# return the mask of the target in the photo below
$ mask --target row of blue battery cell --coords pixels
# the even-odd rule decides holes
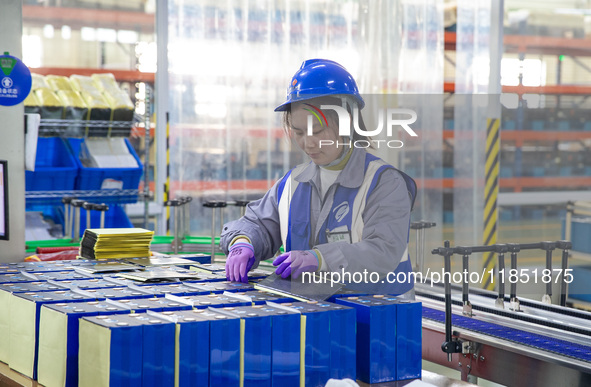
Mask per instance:
[[[74,280],[72,285],[90,286],[99,287],[92,289],[82,289],[75,287],[71,289],[61,287],[61,281],[47,282],[8,283],[0,284],[0,309],[9,312],[0,314],[0,330],[5,333],[0,336],[0,361],[8,363],[10,367],[32,378],[37,379],[37,356],[40,328],[44,325],[40,321],[41,307],[72,303],[94,302],[108,299],[111,304],[117,305],[128,311],[137,311],[177,309],[206,308],[210,306],[223,307],[227,306],[261,304],[267,301],[284,302],[293,300],[274,297],[270,294],[254,291],[253,285],[216,282],[216,292],[221,286],[236,292],[227,292],[228,295],[212,293],[210,289],[201,289],[197,284],[168,284],[149,286],[112,287],[112,283],[104,279]],[[165,294],[175,299],[164,299]],[[85,284],[92,281],[93,285]],[[76,311],[67,311],[75,314]]]
[[[370,383],[378,383],[387,381],[420,378],[421,374],[422,344],[422,314],[421,303],[402,300],[392,296],[385,296],[378,295],[344,298],[336,298],[336,303],[354,308],[356,312],[357,368],[358,379]],[[391,367],[386,365],[396,365]]]
[[[97,380],[108,381],[105,385],[137,385],[152,386],[172,385],[175,380],[181,385],[192,386],[196,385],[295,386],[323,386],[329,378],[355,378],[355,313],[353,309],[333,304],[319,304],[295,303],[287,307],[281,304],[265,305],[250,305],[235,303],[231,307],[190,310],[180,305],[150,309],[147,313],[128,314],[130,305],[105,302],[47,305],[42,308],[39,363],[39,382],[49,387],[55,386],[96,385]],[[60,343],[48,330],[55,314],[67,315],[67,343]],[[67,368],[53,356],[61,345],[67,353]],[[109,348],[108,355],[97,359],[96,347]],[[53,370],[60,367],[68,369],[65,374],[57,375]],[[100,334],[101,329],[111,331],[108,335]],[[108,336],[108,342],[96,343]],[[136,318],[135,323],[130,325],[130,318]],[[168,320],[169,328],[162,328]]]
[[[266,385],[323,386],[329,378],[356,378],[369,383],[416,378],[420,377],[421,361],[420,304],[402,302],[393,297],[355,297],[337,300],[340,305],[328,303],[306,303],[255,305],[235,301],[213,304],[224,308],[195,309],[164,299],[130,300],[126,303],[110,302],[71,303],[48,305],[42,308],[39,363],[39,382],[47,386],[77,385],[79,368],[81,386],[83,381],[108,380],[106,385],[133,384],[141,379],[142,385],[169,385],[173,377],[182,385]],[[110,334],[108,366],[85,367],[89,361],[97,362],[95,352],[83,349],[90,345],[83,340],[96,339],[102,335],[78,333],[78,322],[81,317],[107,328],[122,330]],[[68,371],[58,381],[52,370],[57,368],[55,350],[61,345],[51,332],[44,332],[45,321],[53,313],[62,313],[67,316],[67,367],[61,366]],[[140,330],[128,334],[129,327],[126,321],[130,310],[151,313],[158,311],[165,320],[176,322],[176,329],[155,327],[146,313],[135,314],[131,317],[142,316],[148,327],[138,323],[147,333],[132,340]],[[95,376],[96,369],[109,369],[108,375]],[[178,355],[176,365],[171,350],[172,346]],[[80,360],[76,357],[80,337]],[[136,373],[120,368],[135,367]],[[124,312],[125,316],[105,316]],[[225,297],[211,294],[210,299]],[[127,347],[123,350],[118,347],[124,343]]]
[[[40,306],[46,304],[73,301],[80,302],[108,298],[116,299],[120,301],[111,301],[119,304],[125,312],[134,311],[159,310],[157,311],[176,310],[181,304],[161,299],[125,300],[137,296],[138,290],[144,289],[142,297],[154,297],[154,295],[174,294],[184,296],[196,291],[195,286],[201,286],[202,300],[192,299],[189,308],[200,308],[260,304],[268,301],[275,302],[284,302],[289,300],[279,300],[271,296],[252,291],[252,285],[246,285],[222,282],[196,283],[177,283],[141,286],[134,286],[123,289],[112,289],[90,292],[82,297],[77,290],[72,297],[52,297],[52,292],[57,287],[66,285],[88,290],[92,289],[111,288],[133,282],[128,280],[107,278],[86,278],[69,281],[64,271],[65,278],[51,281],[21,282],[13,276],[23,276],[23,272],[7,274],[10,279],[7,284],[0,284],[0,288],[5,287],[0,293],[39,292],[45,294],[27,295],[36,306],[36,316],[33,331],[34,343],[38,342],[37,332],[39,325]],[[357,311],[357,365],[358,375],[361,380],[372,382],[410,378],[420,376],[420,314],[411,313],[413,304],[405,305],[391,296],[379,299],[373,298],[365,299],[343,298],[336,302],[352,304],[348,306],[361,308]],[[311,347],[306,353],[306,364],[326,364],[326,351],[319,351],[314,348],[326,348],[326,335],[315,335],[319,330],[310,328],[315,320],[323,318],[311,314],[307,342]],[[392,357],[391,352],[365,349],[369,344],[376,343],[389,343],[385,348],[405,348],[409,346],[414,348],[414,352],[404,349],[405,353],[418,353],[418,362],[416,356]],[[252,295],[248,298],[225,303],[220,300],[213,301],[214,294],[204,295],[206,293],[218,293],[227,289]],[[326,380],[326,366],[316,366],[308,370],[306,386],[310,384],[316,373],[319,380]],[[395,304],[398,311],[396,315],[399,320],[395,332],[400,333],[392,336],[392,321],[396,321],[391,308],[389,312],[378,313],[383,304]],[[365,331],[364,314],[360,311],[371,306],[370,323]],[[406,357],[414,366],[413,371],[404,371],[403,361]],[[19,370],[27,375],[37,371],[36,360],[33,369]],[[355,337],[352,333],[341,339],[333,342],[346,342],[346,338]],[[0,324],[5,328],[6,322],[0,317]],[[20,281],[33,281],[26,276]],[[385,322],[380,332],[379,321]],[[414,326],[414,331],[404,330]],[[354,365],[345,369],[354,370]],[[335,361],[337,355],[329,357]],[[0,345],[0,359],[3,352]],[[353,349],[353,359],[355,355],[355,349]],[[347,363],[343,359],[339,363]],[[335,369],[329,365],[327,369]],[[407,328],[403,327],[406,320]],[[237,294],[238,298],[245,296]],[[81,316],[75,316],[76,321]],[[336,326],[334,320],[331,326]],[[0,344],[6,342],[0,339]],[[187,308],[186,304],[181,307]],[[228,299],[222,295],[218,296]],[[68,275],[76,274],[72,272]]]

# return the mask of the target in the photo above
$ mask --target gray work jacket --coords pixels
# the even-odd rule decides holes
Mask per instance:
[[[408,259],[407,248],[408,242],[411,202],[405,181],[398,171],[389,167],[382,172],[378,183],[366,199],[362,215],[363,229],[361,241],[354,243],[350,243],[342,241],[322,244],[311,243],[310,247],[319,250],[322,256],[324,270],[333,271],[361,272],[365,271],[383,273],[395,271],[401,261]],[[253,267],[257,267],[260,260],[268,259],[274,256],[282,244],[278,203],[279,196],[278,189],[280,180],[260,199],[249,204],[243,217],[224,225],[220,245],[223,251],[227,254],[229,245],[234,238],[241,235],[247,236],[254,246],[256,262]],[[293,170],[303,170],[296,176],[291,176],[300,184],[312,184],[310,207],[311,211],[312,240],[317,243],[319,233],[327,231],[320,229],[330,212],[337,184],[351,188],[359,188],[364,180],[364,162],[366,153],[364,149],[354,148],[350,159],[322,200],[319,193],[320,171],[318,166],[311,162],[304,168],[297,168]],[[298,204],[291,202],[292,207]]]

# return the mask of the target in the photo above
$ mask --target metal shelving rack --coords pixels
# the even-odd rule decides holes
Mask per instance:
[[[561,130],[557,128],[546,130],[521,129],[516,130],[502,129],[500,133],[502,144],[510,143],[515,149],[516,154],[515,167],[518,173],[515,177],[500,177],[499,182],[500,187],[506,191],[517,193],[533,189],[537,190],[546,188],[550,191],[565,187],[572,189],[585,189],[591,182],[591,177],[575,175],[549,176],[521,176],[523,146],[525,141],[541,143],[554,143],[562,141],[583,141],[591,139],[591,130]],[[524,57],[533,54],[558,55],[563,55],[575,58],[579,56],[591,57],[591,41],[584,39],[571,39],[540,36],[518,35],[504,35],[504,52],[509,53],[517,53]],[[521,85],[515,86],[502,86],[502,92],[518,94],[520,98],[525,94],[555,95],[553,96],[569,95],[583,97],[591,94],[591,86],[585,85],[562,84],[558,72],[557,84],[534,87]],[[455,51],[456,45],[456,33],[446,31],[444,41],[446,51]],[[444,178],[442,182],[438,179],[433,179],[432,184],[449,188],[462,183],[452,178]],[[454,93],[455,87],[454,82],[444,82],[444,93]],[[444,140],[454,140],[454,130],[444,130]]]
[[[139,190],[135,189],[118,190],[112,189],[104,189],[102,190],[74,190],[52,191],[27,191],[25,195],[27,203],[32,204],[39,204],[60,205],[63,197],[69,196],[84,200],[99,199],[105,203],[111,203],[115,204],[120,203],[129,203],[130,199],[136,201],[143,200],[143,196],[141,195]]]
[[[79,130],[83,136],[88,136],[88,129],[106,129],[105,137],[121,135],[128,133],[132,130],[135,122],[140,122],[141,118],[135,116],[133,121],[113,121],[91,120],[76,120],[54,119],[40,119],[39,135],[46,136],[59,136],[68,135],[68,130]],[[96,136],[96,132],[92,134]]]

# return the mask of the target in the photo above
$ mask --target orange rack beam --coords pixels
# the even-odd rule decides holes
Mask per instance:
[[[88,76],[100,73],[112,73],[119,82],[147,82],[154,83],[155,77],[155,73],[150,73],[133,70],[114,70],[108,69],[86,68],[72,68],[50,67],[42,67],[38,68],[32,68],[30,72],[42,75],[56,75],[69,77],[69,76],[74,74]]]

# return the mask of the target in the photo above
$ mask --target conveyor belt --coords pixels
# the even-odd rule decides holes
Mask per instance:
[[[582,311],[571,308],[567,308],[552,304],[546,304],[542,302],[534,301],[524,298],[520,298],[519,302],[521,306],[525,306],[541,310],[544,310],[578,318],[589,319],[589,312]],[[484,289],[472,288],[470,290],[470,294],[478,295],[492,299],[496,299],[498,297],[498,293]],[[456,290],[460,292],[462,290],[461,286],[456,286],[452,285],[452,291]],[[506,294],[503,301],[510,304],[510,297]],[[444,289],[442,285],[440,289]]]
[[[478,320],[462,316],[452,315],[452,322],[453,326],[459,327],[491,336],[539,349],[582,361],[591,362],[591,346],[587,346],[541,335],[493,323]],[[432,320],[445,324],[445,312],[426,307],[423,307],[423,317]]]
[[[520,305],[546,311],[559,313],[563,315],[584,319],[589,319],[590,317],[589,312],[571,308],[567,308],[553,304],[546,304],[542,302],[530,300],[526,298],[519,298]],[[474,288],[470,288],[470,296],[477,295],[491,299],[497,299],[499,293],[483,289]],[[417,295],[421,295],[429,297],[429,293],[423,290],[420,284],[416,285]],[[437,289],[441,289],[440,294],[444,293],[444,289],[443,285],[434,285],[429,287],[430,290]],[[462,287],[452,284],[451,286],[452,292],[462,292]],[[510,297],[506,294],[503,301],[506,303],[510,303]]]
[[[473,304],[472,306],[473,310],[482,311],[488,313],[511,318],[517,320],[544,325],[544,326],[584,335],[591,336],[591,329],[583,329],[576,327],[570,326],[547,320],[543,321],[537,316],[520,313],[514,313],[499,309]],[[420,296],[443,302],[445,302],[444,297],[442,296],[431,294],[426,294],[420,293]],[[452,300],[452,305],[462,306],[462,302],[458,300]]]

